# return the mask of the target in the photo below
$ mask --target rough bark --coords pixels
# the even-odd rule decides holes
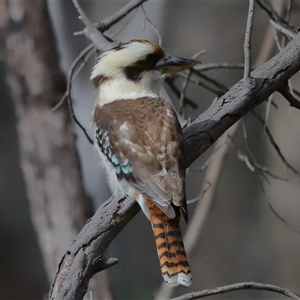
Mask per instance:
[[[49,281],[53,281],[58,263],[71,242],[93,212],[92,204],[84,189],[80,171],[80,165],[76,147],[76,138],[73,126],[67,106],[64,105],[47,117],[48,112],[62,97],[66,88],[66,82],[59,66],[59,59],[48,13],[46,1],[24,2],[7,1],[0,3],[0,28],[4,38],[7,67],[7,80],[15,106],[17,118],[21,164],[25,180],[31,210],[32,218],[37,235]],[[94,289],[94,296],[100,298],[99,294]]]
[[[186,154],[186,166],[188,166],[207,149],[232,125],[253,108],[261,103],[282,86],[286,84],[287,80],[300,70],[300,34],[298,34],[281,52],[262,66],[251,73],[251,78],[240,81],[235,85],[223,96],[214,100],[210,108],[193,121],[184,131]],[[100,207],[89,223],[84,227],[61,261],[50,295],[50,299],[82,299],[87,287],[88,282],[92,275],[114,264],[115,260],[107,260],[102,256],[107,247],[114,238],[140,209],[133,199],[116,196],[112,197]],[[96,44],[98,49],[108,48],[106,44],[101,48],[101,44]]]

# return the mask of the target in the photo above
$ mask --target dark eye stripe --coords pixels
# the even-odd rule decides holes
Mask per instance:
[[[144,60],[147,64],[155,66],[155,65],[158,61],[160,58],[160,56],[153,54],[148,54],[145,58]]]
[[[113,150],[111,146],[111,142],[110,140],[108,131],[102,130],[95,121],[93,127],[94,131],[94,135],[97,141],[99,147],[113,165],[115,171],[119,176],[130,174],[133,170],[132,166],[129,164],[129,160],[127,158],[123,158],[120,162],[116,154],[112,152]]]
[[[137,81],[140,80],[143,72],[151,71],[156,69],[156,63],[164,56],[163,52],[159,51],[155,51],[154,53],[151,53],[147,55],[144,59],[136,62],[124,68],[124,72],[126,76],[126,78],[133,81]]]

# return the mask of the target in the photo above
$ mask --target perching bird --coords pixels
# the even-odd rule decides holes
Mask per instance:
[[[115,47],[100,55],[99,59],[92,72],[91,79],[99,92],[93,114],[93,123],[95,143],[106,169],[112,192],[120,192],[136,199],[147,217],[151,221],[158,253],[163,278],[168,285],[175,286],[179,284],[188,286],[193,282],[183,243],[179,226],[180,216],[187,221],[188,216],[186,203],[185,188],[184,148],[181,128],[174,110],[172,106],[159,96],[159,92],[162,86],[166,74],[179,72],[192,67],[199,62],[191,59],[170,56],[159,46],[147,40],[133,40],[129,42]]]

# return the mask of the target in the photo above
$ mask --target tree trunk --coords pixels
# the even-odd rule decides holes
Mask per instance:
[[[28,198],[30,202],[32,218],[37,235],[49,281],[53,281],[58,263],[73,239],[84,225],[93,212],[92,204],[84,189],[80,171],[80,164],[76,148],[76,137],[67,105],[63,105],[53,113],[48,114],[50,110],[62,97],[66,88],[66,81],[60,69],[55,40],[50,21],[46,1],[22,2],[7,1],[0,3],[0,28],[4,37],[5,57],[7,65],[7,80],[14,101],[17,118],[17,126],[22,168],[25,180]],[[94,290],[94,297],[100,298],[99,294]]]

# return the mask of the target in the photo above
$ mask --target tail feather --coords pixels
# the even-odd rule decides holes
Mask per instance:
[[[166,283],[171,286],[176,286],[180,284],[186,286],[190,286],[192,282],[192,278],[180,230],[179,223],[180,216],[178,216],[174,219],[170,219],[158,208],[154,204],[150,204],[149,206],[150,217],[154,234],[162,275]]]

